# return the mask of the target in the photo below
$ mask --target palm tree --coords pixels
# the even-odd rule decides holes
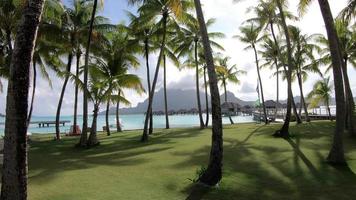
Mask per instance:
[[[148,99],[150,99],[151,83],[150,69],[149,62],[149,56],[151,52],[159,48],[159,45],[157,40],[155,36],[157,35],[157,28],[153,23],[145,21],[131,13],[128,13],[128,17],[129,17],[131,22],[130,25],[132,32],[132,33],[137,40],[138,44],[145,50],[142,53],[144,54],[146,65],[147,83]],[[153,116],[152,109],[150,113],[149,126],[149,134],[150,136],[153,132]]]
[[[181,1],[175,0],[159,0],[155,1],[145,0],[134,0],[130,2],[136,3],[139,2],[145,2],[139,9],[140,17],[148,21],[156,21],[157,26],[160,27],[161,32],[160,36],[161,36],[160,52],[158,58],[157,64],[154,77],[152,84],[148,106],[145,119],[143,134],[141,139],[142,143],[148,140],[148,126],[150,115],[152,111],[152,104],[154,96],[154,93],[158,77],[159,71],[159,67],[164,56],[164,52],[166,47],[167,29],[168,21],[174,21],[178,17],[182,17],[183,13],[190,5],[188,1],[182,0]]]
[[[1,199],[5,200],[22,199],[27,199],[27,122],[29,82],[29,75],[30,65],[32,58],[37,31],[41,17],[44,1],[42,0],[30,0],[24,7],[22,11],[22,16],[19,22],[10,66],[10,74],[8,82],[5,129],[4,146],[4,160],[2,172]]]
[[[340,13],[338,17],[339,18],[343,19],[346,22],[350,22],[352,18],[356,16],[356,11],[355,13],[356,7],[356,0],[348,0],[348,4],[347,5]]]
[[[321,12],[325,25],[328,37],[329,45],[329,49],[331,54],[331,58],[333,67],[333,71],[334,85],[336,101],[336,125],[332,147],[327,158],[327,161],[333,164],[346,164],[344,153],[342,137],[345,127],[344,120],[345,122],[345,104],[344,87],[342,74],[342,70],[340,66],[343,66],[342,57],[341,55],[338,34],[334,25],[334,21],[328,0],[318,0]],[[299,9],[303,13],[311,1],[309,0],[300,0]]]
[[[224,90],[225,100],[226,104],[228,101],[227,97],[227,93],[226,86],[228,82],[230,82],[235,84],[239,84],[240,82],[240,80],[238,78],[239,75],[246,74],[246,72],[242,70],[237,70],[237,69],[236,65],[229,66],[229,63],[228,63],[231,58],[229,57],[222,57],[218,59],[218,63],[216,65],[216,72],[218,81],[220,81],[222,86]],[[231,124],[235,124],[234,123],[231,117],[230,112],[227,113]]]
[[[313,64],[306,64],[307,60],[313,63],[315,59],[313,54],[314,50],[319,50],[319,47],[311,42],[316,35],[309,36],[305,34],[302,34],[300,29],[294,26],[289,26],[289,30],[291,38],[292,44],[292,48],[294,56],[293,59],[295,68],[293,70],[292,77],[295,73],[296,78],[297,78],[300,91],[301,100],[300,105],[301,103],[299,114],[303,106],[304,108],[305,117],[307,122],[311,122],[309,117],[303,90],[303,82],[308,78],[308,72],[317,73],[321,76],[323,76],[319,69],[317,65]]]
[[[328,113],[330,120],[332,120],[332,118],[330,108],[330,102],[332,89],[332,85],[330,85],[330,77],[326,77],[328,78],[323,78],[323,80],[318,81],[314,84],[313,89],[307,96],[308,100],[309,98],[311,102],[311,106],[314,107],[321,103],[322,102],[326,105]]]
[[[211,147],[209,164],[206,170],[199,178],[199,182],[212,186],[216,185],[221,180],[222,176],[222,170],[223,148],[223,135],[222,124],[220,98],[219,91],[217,83],[217,77],[215,71],[214,60],[212,54],[208,32],[206,27],[203,13],[201,5],[200,0],[194,0],[196,10],[196,14],[198,19],[204,52],[204,56],[205,58],[208,71],[210,91],[211,95],[212,115],[212,145]]]
[[[199,77],[199,51],[201,48],[201,39],[199,25],[198,20],[191,15],[186,16],[188,19],[186,24],[185,22],[185,26],[181,27],[182,34],[176,39],[179,41],[174,41],[174,43],[179,43],[178,47],[175,51],[178,55],[178,57],[187,56],[191,55],[194,51],[194,59],[188,59],[186,63],[188,67],[195,67],[195,72],[197,101],[197,105],[199,114],[200,128],[202,129],[206,126],[203,119],[202,112],[200,97],[200,91],[199,86],[200,88]],[[224,50],[223,47],[216,42],[211,39],[218,38],[223,38],[225,34],[218,32],[210,32],[208,33],[210,40],[210,45],[220,50]],[[208,28],[215,23],[215,19],[209,19],[206,23],[206,27]],[[208,105],[207,100],[205,105]],[[205,81],[206,83],[206,76]],[[208,112],[207,116],[208,117]]]
[[[117,26],[114,33],[107,34],[107,41],[102,44],[94,45],[93,50],[97,56],[96,57],[97,62],[101,65],[106,69],[105,74],[106,79],[110,80],[113,79],[113,81],[109,82],[108,88],[112,88],[112,91],[108,94],[107,98],[106,117],[106,127],[107,135],[110,135],[109,112],[110,104],[112,100],[110,95],[114,92],[118,92],[121,96],[124,93],[118,88],[120,87],[114,85],[114,80],[116,76],[122,74],[130,68],[134,67],[135,68],[139,66],[139,63],[134,54],[140,50],[140,46],[138,46],[136,40],[131,37],[129,28],[121,24]],[[113,102],[118,104],[120,102]],[[119,124],[118,121],[115,123]]]
[[[256,44],[262,41],[264,37],[258,37],[261,32],[261,28],[262,27],[256,26],[252,23],[248,25],[240,28],[241,35],[234,36],[234,37],[239,39],[241,42],[249,44],[245,49],[246,50],[251,48],[254,50],[255,60],[257,70],[259,85],[261,92],[262,103],[264,115],[264,118],[265,124],[268,124],[268,118],[264,101],[264,97],[263,86],[260,73],[260,68],[259,64],[258,53],[256,48]]]
[[[264,40],[263,45],[262,43],[261,48],[262,50],[258,52],[262,55],[262,57],[265,61],[261,66],[261,68],[268,67],[271,69],[274,69],[275,67],[276,72],[274,73],[276,76],[276,103],[275,118],[277,118],[277,114],[279,107],[278,109],[279,103],[279,81],[280,67],[280,63],[278,62],[279,56],[279,48],[273,40],[268,37],[265,37]]]

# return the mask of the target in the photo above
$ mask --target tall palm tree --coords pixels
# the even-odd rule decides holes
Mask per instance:
[[[134,3],[141,2],[145,3],[139,8],[140,17],[148,21],[155,21],[157,26],[160,27],[161,33],[160,53],[159,54],[156,68],[154,78],[152,84],[148,106],[146,114],[143,132],[141,140],[142,142],[146,142],[148,139],[148,126],[150,115],[152,111],[152,102],[154,97],[154,93],[156,85],[158,78],[159,71],[159,67],[164,56],[164,52],[166,47],[167,29],[168,21],[174,21],[178,17],[182,17],[185,10],[189,7],[190,3],[184,0],[179,1],[177,0],[157,0],[153,1],[149,0],[133,0]]]
[[[2,172],[1,199],[5,200],[22,199],[27,199],[27,122],[29,82],[29,75],[30,65],[32,58],[36,36],[40,20],[44,2],[43,0],[30,0],[24,7],[22,11],[22,16],[19,22],[10,66],[10,74],[8,83],[5,127],[4,150],[4,160]]]
[[[276,44],[271,38],[265,36],[264,41],[261,45],[261,49],[259,52],[262,56],[262,57],[265,62],[261,65],[261,68],[268,67],[272,70],[273,69],[277,70],[274,74],[276,75],[276,103],[275,114],[275,118],[277,118],[278,111],[279,107],[279,84],[280,64],[278,61],[279,57],[279,48]]]
[[[333,69],[334,87],[335,91],[336,103],[336,125],[335,129],[333,142],[332,147],[327,158],[327,161],[333,164],[346,164],[344,153],[342,137],[345,127],[344,120],[345,122],[345,104],[344,87],[342,74],[342,70],[340,66],[343,66],[342,57],[341,55],[338,34],[335,27],[334,20],[330,7],[328,0],[318,0],[322,16],[324,21],[329,43],[329,50],[330,50]],[[304,13],[306,8],[311,1],[309,0],[300,0],[299,6],[301,13]]]
[[[338,17],[339,18],[343,19],[346,22],[350,22],[352,18],[356,16],[356,0],[348,0],[348,4],[347,5],[340,13]]]
[[[84,88],[87,88],[88,84],[88,69],[89,61],[90,49],[94,25],[94,21],[96,14],[98,0],[94,0],[93,7],[91,15],[89,28],[86,47],[85,59],[84,70],[83,69],[84,77]],[[76,146],[86,146],[87,144],[87,140],[88,116],[88,95],[89,95],[86,89],[85,89],[83,93],[83,124],[81,137],[79,142]]]
[[[232,58],[228,57],[222,57],[217,60],[219,62],[217,63],[216,64],[216,72],[218,81],[220,81],[222,86],[224,90],[225,100],[226,104],[228,102],[227,95],[227,91],[226,86],[228,82],[234,83],[235,84],[239,84],[240,82],[239,78],[238,77],[239,75],[246,74],[246,72],[242,70],[237,70],[237,69],[236,65],[229,66],[229,60]],[[227,113],[231,124],[235,124],[234,123],[231,117],[230,112]]]
[[[323,78],[323,80],[317,81],[314,85],[312,90],[307,96],[308,100],[309,98],[311,102],[311,106],[315,107],[316,106],[320,103],[322,102],[326,105],[328,114],[331,121],[332,119],[330,108],[330,102],[332,89],[332,85],[330,85],[330,77],[326,77],[328,78]]]
[[[145,59],[146,66],[147,82],[148,99],[150,100],[151,82],[150,68],[149,61],[149,56],[151,53],[159,48],[159,46],[156,35],[157,35],[157,28],[152,22],[148,22],[138,17],[131,13],[128,13],[128,17],[129,17],[131,22],[130,25],[132,32],[132,33],[137,40],[138,44],[142,46],[143,52]],[[149,134],[150,136],[153,132],[153,114],[151,110],[150,114],[149,125]]]
[[[187,22],[181,28],[182,34],[177,38],[178,40],[177,42],[173,41],[179,44],[175,52],[178,53],[178,57],[187,56],[194,53],[194,61],[188,58],[188,66],[195,67],[195,72],[197,101],[197,105],[199,114],[200,127],[202,130],[205,126],[202,114],[200,95],[199,70],[199,50],[202,48],[200,31],[199,27],[199,23],[195,17],[191,15],[187,15]],[[224,50],[223,47],[213,40],[217,38],[222,38],[226,35],[220,32],[210,32],[208,33],[210,40],[210,45],[215,48],[220,50]],[[208,28],[215,23],[215,19],[209,19],[206,23],[206,27]]]
[[[204,52],[207,67],[208,71],[210,91],[211,95],[212,115],[212,145],[211,147],[209,164],[206,171],[200,176],[199,181],[205,184],[212,186],[218,184],[222,177],[222,170],[223,148],[223,135],[222,124],[220,98],[219,91],[217,83],[217,77],[215,71],[214,61],[208,33],[205,23],[204,17],[201,5],[200,0],[194,0],[196,10],[196,14],[198,19]]]
[[[257,70],[259,85],[260,91],[261,89],[262,107],[263,105],[264,118],[265,124],[268,124],[268,118],[265,105],[263,87],[260,71],[259,61],[258,54],[256,46],[256,44],[262,41],[263,39],[264,38],[259,36],[261,32],[261,27],[257,26],[252,23],[245,26],[241,27],[240,28],[241,35],[237,35],[233,37],[240,39],[239,40],[244,43],[246,43],[249,45],[244,49],[246,50],[252,48],[254,52],[256,68]]]

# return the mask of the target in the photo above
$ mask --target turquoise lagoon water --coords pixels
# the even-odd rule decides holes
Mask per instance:
[[[199,126],[199,119],[198,115],[173,115],[169,117],[170,127],[174,128],[185,127],[192,127]],[[145,116],[142,114],[134,114],[130,115],[121,115],[120,120],[123,130],[128,130],[143,129]],[[39,128],[37,124],[31,124],[28,131],[32,133],[54,133],[55,129],[54,125],[47,127]],[[153,124],[154,128],[165,128],[165,116],[154,116]],[[70,123],[66,123],[66,125],[60,127],[62,133],[68,133],[73,122],[73,116],[63,116],[60,121],[67,120],[72,122]],[[253,116],[234,116],[232,118],[235,123],[240,123],[253,122]],[[55,121],[55,116],[34,116],[31,121],[35,122],[40,121]],[[98,130],[102,130],[102,127],[105,126],[105,116],[103,115],[98,116],[97,127]],[[116,118],[114,114],[109,117],[109,125],[116,125]],[[223,124],[229,124],[229,120],[227,117],[223,117]],[[0,126],[0,135],[4,134],[4,125],[2,124]],[[78,125],[82,126],[82,117],[78,115]],[[6,118],[0,117],[0,123],[5,123],[4,122]],[[91,117],[89,117],[89,125],[91,125]],[[209,122],[211,126],[211,115],[210,117]],[[115,130],[115,127],[110,129]],[[205,115],[203,115],[204,119],[205,121]]]

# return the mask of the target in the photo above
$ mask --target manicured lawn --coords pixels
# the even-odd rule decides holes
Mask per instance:
[[[95,148],[86,150],[73,148],[78,138],[65,138],[60,142],[52,141],[53,136],[33,136],[29,156],[29,199],[34,200],[112,200],[116,199],[129,200],[172,200],[193,199],[226,200],[233,199],[274,199],[321,199],[339,199],[356,199],[356,141],[345,136],[346,150],[349,168],[335,168],[324,163],[324,159],[330,147],[331,137],[334,124],[327,122],[315,122],[291,127],[292,139],[288,141],[274,138],[270,135],[281,125],[272,125],[266,126],[251,124],[228,126],[224,128],[224,177],[219,187],[210,190],[193,185],[187,178],[195,178],[195,171],[208,162],[211,138],[211,130],[185,129],[157,130],[148,143],[144,144],[138,142],[142,131],[132,131],[111,136],[100,135],[101,145]]]

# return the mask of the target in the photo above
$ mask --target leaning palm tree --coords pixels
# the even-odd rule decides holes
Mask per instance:
[[[27,122],[26,124],[28,107],[29,79],[29,73],[36,37],[44,2],[43,0],[29,0],[24,6],[21,19],[18,24],[10,68],[11,68],[8,83],[6,112],[4,146],[4,162],[2,168],[1,194],[0,198],[4,200],[23,199],[27,199]]]
[[[195,5],[196,13],[198,19],[204,52],[204,56],[205,58],[208,71],[209,79],[209,83],[211,96],[212,114],[212,145],[211,147],[209,164],[206,170],[199,178],[199,182],[212,186],[216,185],[221,180],[222,176],[222,170],[223,148],[223,135],[222,124],[221,111],[220,98],[217,80],[217,77],[215,71],[214,60],[212,54],[208,32],[206,27],[203,13],[201,5],[200,0],[194,0]]]
[[[250,49],[252,48],[254,52],[255,57],[255,61],[258,77],[259,87],[261,91],[262,105],[264,114],[264,118],[265,124],[268,124],[268,118],[265,105],[264,98],[263,86],[261,77],[260,72],[259,60],[256,45],[263,40],[263,39],[264,38],[259,36],[261,32],[261,27],[257,26],[252,23],[247,25],[240,28],[241,35],[237,35],[233,37],[240,39],[239,40],[242,42],[248,44],[248,45],[245,49],[245,50]]]
[[[342,70],[340,66],[344,66],[343,65],[340,49],[338,34],[335,27],[334,20],[330,7],[328,0],[318,0],[321,12],[325,25],[328,37],[329,45],[333,69],[334,87],[335,91],[336,103],[336,125],[332,147],[327,158],[327,161],[333,164],[346,164],[344,153],[342,137],[345,127],[344,120],[345,122],[345,104],[344,87],[342,74]],[[306,7],[310,4],[310,0],[300,0],[299,8],[301,13],[305,13]]]
[[[330,77],[326,77],[328,78],[323,78],[323,80],[317,81],[314,85],[312,90],[307,96],[307,97],[311,102],[311,106],[314,107],[318,105],[322,102],[326,106],[327,110],[330,120],[332,120],[332,118],[330,108],[330,102],[332,89],[332,85],[330,83]]]
[[[175,51],[178,55],[178,57],[188,56],[188,60],[186,62],[188,67],[192,67],[195,68],[195,72],[197,101],[197,105],[199,114],[200,127],[202,130],[205,126],[203,118],[200,98],[200,94],[199,71],[199,51],[201,48],[201,39],[199,25],[197,19],[191,15],[187,15],[187,21],[184,26],[181,27],[181,34],[177,37],[177,41],[172,42],[176,44],[178,43],[177,48]],[[215,48],[220,50],[224,50],[224,48],[216,42],[212,40],[218,38],[223,38],[224,34],[220,32],[210,32],[208,33],[210,40],[210,45]],[[206,23],[206,27],[208,28],[215,23],[215,19],[209,19]],[[194,54],[194,59],[189,59],[191,54]]]
[[[227,92],[226,85],[230,82],[235,84],[239,84],[240,82],[239,78],[237,77],[243,74],[246,74],[246,72],[242,70],[237,70],[237,69],[236,65],[229,66],[229,60],[232,58],[228,57],[222,57],[217,60],[219,62],[217,63],[216,64],[216,71],[217,77],[219,82],[221,82],[221,86],[223,87],[225,99],[225,103],[229,102],[228,101],[227,96]],[[234,124],[230,114],[230,111],[227,112],[231,124]]]

